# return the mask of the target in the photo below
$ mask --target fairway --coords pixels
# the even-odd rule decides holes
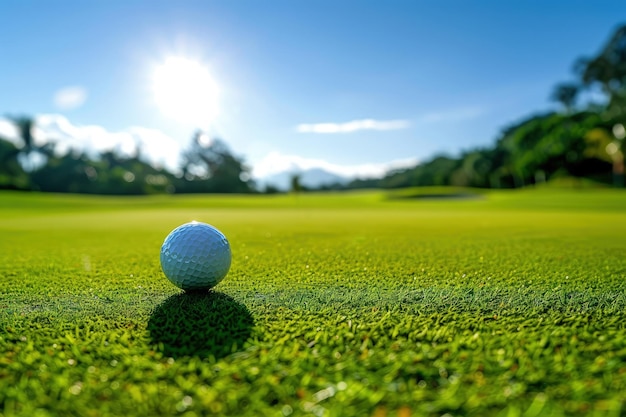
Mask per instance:
[[[469,198],[431,199],[439,189],[417,190],[290,195],[106,197],[0,192],[0,416],[199,416],[208,414],[240,416],[531,416],[589,415],[622,417],[626,412],[626,197],[625,191],[555,189],[485,192]],[[227,235],[234,255],[230,272],[211,294],[183,294],[164,277],[159,264],[159,247],[172,228],[192,220],[210,223]]]

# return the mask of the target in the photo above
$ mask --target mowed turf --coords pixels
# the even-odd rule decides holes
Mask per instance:
[[[626,415],[626,192],[604,190],[538,190],[483,193],[475,198],[453,190],[404,190],[388,195],[381,192],[272,196],[106,197],[0,193],[0,416],[200,416],[209,414],[241,416],[488,416]],[[211,293],[186,295],[169,283],[159,268],[159,247],[171,229],[189,220],[207,221],[222,230],[232,243],[233,263],[229,275]],[[438,200],[432,196],[444,192],[460,195]]]

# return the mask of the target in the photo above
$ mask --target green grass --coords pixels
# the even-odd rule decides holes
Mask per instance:
[[[271,196],[105,197],[0,193],[0,416],[199,416],[208,414],[242,416],[460,416],[626,415],[626,192],[598,189],[541,189],[483,193],[480,198],[435,200],[430,195],[448,190],[406,190],[393,193],[371,192]],[[212,293],[187,295],[177,290],[161,273],[158,254],[163,239],[175,226],[193,219],[213,224],[225,233],[232,245],[233,263],[229,275]]]

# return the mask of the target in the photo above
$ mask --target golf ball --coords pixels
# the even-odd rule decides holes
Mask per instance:
[[[182,225],[174,229],[166,238],[161,248],[160,259],[162,269],[167,278],[175,285],[184,290],[207,290],[215,286],[226,276],[231,264],[231,252],[229,243],[225,236],[217,229],[209,224],[194,221]]]

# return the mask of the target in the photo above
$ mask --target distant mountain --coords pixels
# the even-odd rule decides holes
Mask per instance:
[[[300,184],[308,188],[317,188],[326,185],[339,184],[345,184],[352,180],[350,178],[335,174],[320,168],[312,168],[305,170],[293,170],[285,171],[267,176],[256,181],[260,189],[264,189],[268,185],[273,186],[283,191],[288,191],[291,187],[291,179],[294,174],[298,174],[300,177]]]

